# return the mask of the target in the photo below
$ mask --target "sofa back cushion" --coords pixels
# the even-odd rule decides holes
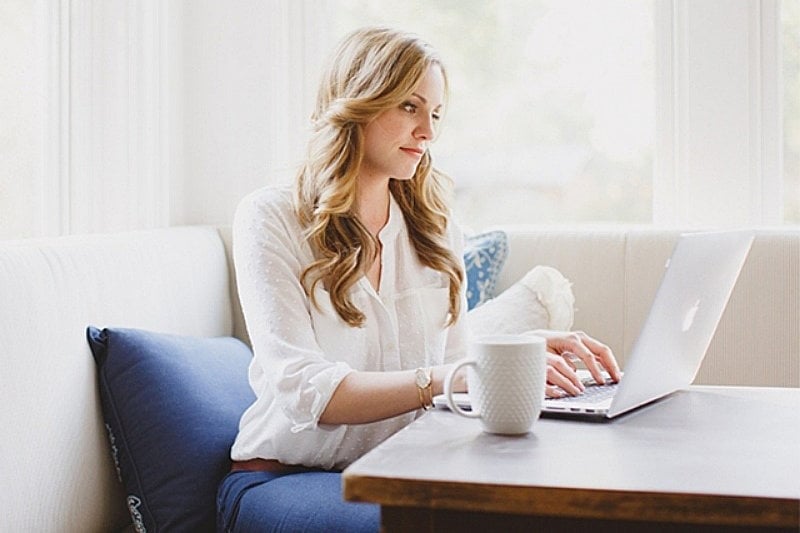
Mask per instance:
[[[623,367],[648,313],[664,271],[664,266],[681,232],[676,229],[592,227],[576,228],[552,228],[508,228],[509,256],[498,282],[498,292],[510,286],[535,265],[547,265],[557,268],[572,282],[576,308],[574,328],[583,330],[610,345]],[[800,241],[800,229],[787,227],[783,229],[760,229],[755,231],[755,240],[696,379],[696,384],[800,387]]]

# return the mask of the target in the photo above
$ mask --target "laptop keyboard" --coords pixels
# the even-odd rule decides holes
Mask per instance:
[[[603,401],[613,396],[616,392],[619,383],[612,383],[605,385],[597,385],[595,381],[590,378],[582,381],[586,388],[582,395],[574,396],[567,396],[560,398],[552,398],[547,400],[561,403],[580,402],[582,403],[589,402],[595,403]]]

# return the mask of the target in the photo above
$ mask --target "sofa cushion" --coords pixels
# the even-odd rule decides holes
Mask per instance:
[[[477,335],[488,334],[519,334],[538,329],[568,330],[572,327],[574,319],[574,304],[575,300],[571,287],[571,282],[556,269],[546,266],[536,266],[521,279],[496,297],[468,313],[468,323],[470,331]]]
[[[87,335],[97,366],[104,419],[118,476],[123,483],[127,494],[127,505],[137,531],[213,531],[215,527],[215,500],[217,485],[230,468],[229,451],[237,432],[240,415],[255,399],[248,382],[247,370],[251,357],[251,350],[238,339],[225,337],[205,338],[172,335],[133,329],[100,329],[88,327]]]
[[[495,296],[495,289],[499,275],[508,255],[508,249],[507,236],[505,232],[497,230],[466,237],[465,242],[464,255],[467,283],[467,297],[468,309],[473,309]]]

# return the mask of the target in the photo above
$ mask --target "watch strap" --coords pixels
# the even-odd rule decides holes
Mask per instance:
[[[433,407],[432,392],[432,383],[431,368],[418,368],[415,372],[415,383],[417,387],[421,408],[427,411]],[[417,381],[416,376],[421,373],[424,373],[427,378],[427,385],[423,386]]]

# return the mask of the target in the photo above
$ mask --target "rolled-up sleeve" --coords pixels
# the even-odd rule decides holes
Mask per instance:
[[[241,305],[254,354],[250,372],[250,382],[257,396],[270,395],[291,423],[292,432],[315,428],[334,392],[346,375],[354,370],[346,363],[328,360],[316,340],[310,312],[310,302],[300,282],[300,272],[309,258],[302,248],[302,235],[296,222],[287,216],[287,209],[280,209],[280,202],[286,201],[277,190],[270,195],[250,196],[244,199],[237,209],[233,225],[233,256]]]

